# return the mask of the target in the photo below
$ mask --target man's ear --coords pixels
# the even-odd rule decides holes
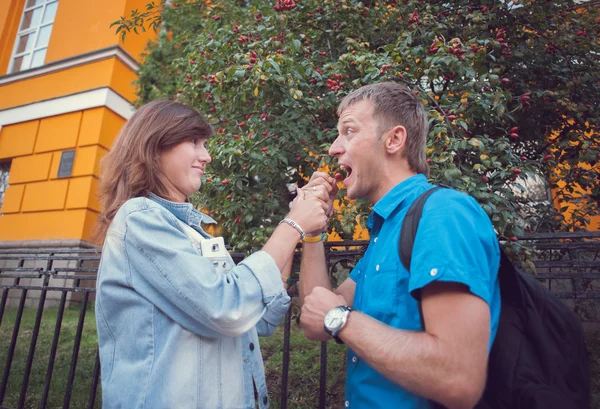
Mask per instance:
[[[407,133],[405,127],[398,125],[388,131],[384,144],[385,150],[390,154],[395,154],[405,149],[407,137]]]

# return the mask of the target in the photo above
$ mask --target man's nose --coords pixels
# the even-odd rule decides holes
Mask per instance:
[[[330,156],[340,156],[343,152],[343,147],[341,142],[340,141],[340,137],[338,136],[334,141],[330,148],[328,152]]]

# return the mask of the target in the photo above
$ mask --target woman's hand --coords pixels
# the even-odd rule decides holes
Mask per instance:
[[[299,190],[303,193],[305,198],[317,197],[328,205],[327,213],[328,217],[332,216],[334,211],[333,202],[338,192],[338,188],[334,178],[323,172],[315,172],[312,176],[308,184]]]
[[[298,189],[296,198],[292,203],[291,208],[293,209],[300,200],[318,199],[322,202],[324,206],[323,208],[327,217],[327,223],[323,228],[312,230],[307,226],[294,219],[304,229],[305,233],[312,236],[321,234],[323,232],[327,229],[329,223],[329,219],[333,214],[334,209],[333,202],[338,191],[338,188],[335,182],[335,179],[326,173],[322,172],[315,172],[312,176],[308,184],[302,188]]]
[[[311,195],[307,198],[303,192],[300,189],[295,200],[292,208],[286,217],[298,223],[306,234],[319,234],[327,229],[329,222],[328,214],[329,208],[327,203],[319,198],[319,195]]]

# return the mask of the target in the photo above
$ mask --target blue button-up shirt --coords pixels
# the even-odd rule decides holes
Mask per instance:
[[[397,185],[376,203],[368,221],[370,243],[364,256],[349,275],[356,283],[353,307],[358,310],[392,327],[407,330],[423,330],[417,300],[421,288],[434,281],[457,282],[466,285],[472,293],[483,299],[491,309],[490,348],[496,333],[500,310],[500,293],[497,275],[499,264],[499,248],[496,234],[487,215],[475,200],[469,196],[451,189],[442,189],[431,195],[426,202],[418,228],[412,255],[410,273],[403,267],[398,254],[398,243],[402,222],[411,204],[420,194],[433,187],[423,175],[416,175]],[[374,370],[353,351],[348,350],[345,407],[362,409],[391,408],[410,409],[431,407],[429,401],[401,387]]]
[[[290,306],[290,299],[283,287],[279,269],[270,255],[261,250],[227,271],[219,272],[211,260],[203,256],[194,235],[201,241],[211,237],[201,229],[200,223],[215,223],[212,219],[195,210],[190,203],[173,203],[152,195],[129,200],[119,210],[109,228],[103,249],[97,285],[96,314],[101,364],[103,408],[136,409],[159,408],[255,409],[254,384],[258,393],[259,408],[264,409],[269,407],[263,364],[257,335],[270,335]]]

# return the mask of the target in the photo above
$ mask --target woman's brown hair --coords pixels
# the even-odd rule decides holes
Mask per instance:
[[[103,243],[110,224],[121,206],[128,200],[135,197],[146,196],[151,192],[166,199],[167,195],[166,187],[159,180],[156,162],[159,153],[187,140],[209,138],[213,132],[211,127],[197,111],[180,103],[164,100],[154,100],[137,110],[121,130],[107,155],[100,161],[102,166],[99,190],[99,197],[101,205],[101,212],[98,219],[95,241],[99,244]]]

